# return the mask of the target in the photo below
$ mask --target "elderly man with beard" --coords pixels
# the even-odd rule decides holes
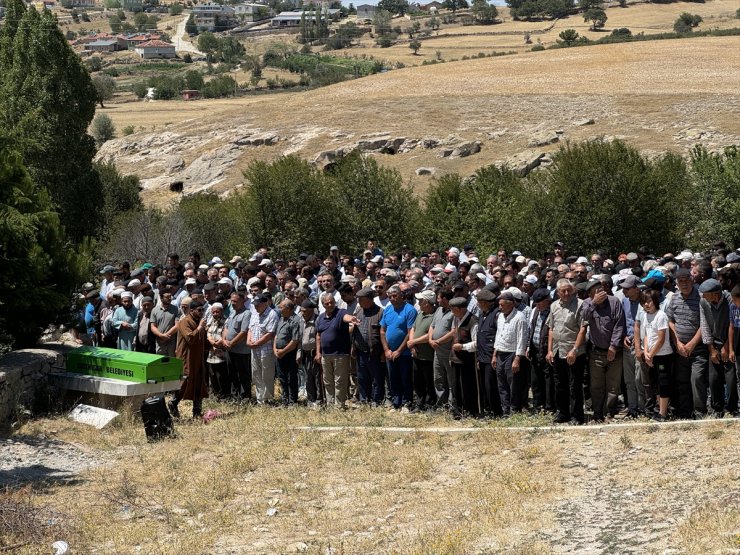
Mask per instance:
[[[138,311],[133,304],[133,293],[126,291],[121,294],[121,305],[114,312],[112,318],[112,325],[118,332],[117,349],[132,351],[133,345],[137,330],[137,321]]]
[[[167,405],[175,418],[180,416],[178,405],[181,400],[193,400],[193,418],[202,415],[202,399],[208,396],[208,385],[205,367],[205,358],[207,330],[204,316],[204,304],[199,301],[193,301],[190,305],[189,314],[178,322],[178,334],[176,352],[177,357],[183,361],[183,371],[184,379],[179,390]]]

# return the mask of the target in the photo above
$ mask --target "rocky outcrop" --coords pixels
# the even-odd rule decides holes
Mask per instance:
[[[551,132],[542,132],[535,135],[531,137],[527,145],[528,148],[535,148],[540,147],[559,142],[560,138],[560,133],[553,131]]]
[[[435,174],[436,172],[436,168],[430,167],[420,167],[415,170],[416,175],[419,176],[430,176]]]
[[[467,142],[461,143],[454,147],[449,147],[442,149],[438,155],[441,158],[451,158],[449,159],[463,158],[480,152],[481,148],[481,143],[478,141]]]

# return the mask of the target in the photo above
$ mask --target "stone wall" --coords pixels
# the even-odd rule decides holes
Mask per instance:
[[[45,345],[46,348],[28,349],[10,352],[0,358],[0,426],[8,425],[19,416],[19,410],[36,410],[40,405],[48,407],[56,396],[54,390],[50,388],[48,378],[49,374],[64,372],[64,353],[70,348],[59,345]]]

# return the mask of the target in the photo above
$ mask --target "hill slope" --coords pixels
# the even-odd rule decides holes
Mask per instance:
[[[119,128],[124,125],[157,126],[153,133],[142,132],[106,143],[98,156],[113,158],[125,172],[137,172],[144,180],[144,197],[148,202],[163,203],[176,196],[166,188],[172,182],[183,181],[185,193],[205,189],[228,191],[241,182],[241,170],[253,159],[271,159],[291,152],[312,160],[318,152],[352,146],[368,136],[415,139],[430,137],[442,140],[437,148],[414,147],[404,154],[378,154],[382,163],[397,168],[418,187],[425,187],[428,178],[415,177],[415,168],[432,166],[438,175],[450,172],[471,173],[478,167],[516,156],[526,159],[557,148],[557,144],[533,147],[527,145],[555,140],[578,140],[600,136],[619,136],[642,149],[652,151],[673,150],[684,152],[699,141],[714,149],[740,141],[740,37],[709,37],[705,38],[619,44],[547,51],[404,69],[311,91],[215,101],[138,103],[114,106],[108,112]],[[442,150],[466,141],[480,141],[481,152],[464,158],[441,158]]]

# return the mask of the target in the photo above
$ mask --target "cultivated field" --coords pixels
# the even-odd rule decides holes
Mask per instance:
[[[345,412],[219,406],[226,415],[208,425],[186,421],[177,426],[178,438],[154,444],[146,443],[141,423],[128,417],[104,432],[60,418],[32,421],[2,443],[2,453],[21,453],[34,445],[35,455],[9,463],[0,455],[0,482],[11,487],[0,495],[0,548],[18,542],[17,553],[47,553],[53,540],[67,540],[73,553],[244,554],[278,553],[351,554],[388,553],[425,555],[591,553],[662,553],[666,554],[737,553],[740,543],[740,446],[737,420],[657,425],[646,422],[625,429],[618,426],[516,430],[476,421],[456,422],[439,415],[401,415],[380,410],[355,409]],[[24,510],[27,536],[8,534],[8,525],[19,502]],[[368,428],[327,431],[300,429],[304,426],[364,426]],[[508,424],[543,425],[544,417],[516,417]],[[33,476],[30,485],[20,489],[15,479]],[[389,430],[385,426],[409,426],[416,429],[408,432]]]
[[[432,137],[482,141],[480,154],[456,160],[438,158],[435,150],[416,149],[406,154],[377,155],[382,164],[397,168],[414,186],[424,188],[430,178],[414,176],[417,167],[433,167],[437,175],[452,172],[468,175],[479,167],[517,155],[526,156],[558,148],[558,144],[533,149],[527,146],[534,134],[562,130],[561,141],[617,136],[644,150],[654,152],[673,150],[684,153],[698,141],[713,149],[740,142],[740,68],[740,37],[708,37],[700,38],[597,46],[534,52],[397,70],[306,92],[289,92],[210,101],[110,103],[103,112],[110,115],[118,129],[131,124],[146,131],[105,144],[105,156],[112,155],[123,171],[139,173],[145,179],[162,175],[156,165],[164,151],[150,148],[166,129],[168,153],[177,152],[187,165],[196,158],[222,148],[250,129],[273,132],[282,139],[274,146],[248,147],[239,152],[236,162],[224,167],[223,178],[214,189],[225,192],[241,182],[241,171],[251,160],[272,158],[292,152],[311,160],[320,151],[346,146],[369,134],[379,133],[412,138]],[[145,200],[168,203],[170,196],[145,191]],[[573,122],[593,118],[593,125],[578,126]]]

